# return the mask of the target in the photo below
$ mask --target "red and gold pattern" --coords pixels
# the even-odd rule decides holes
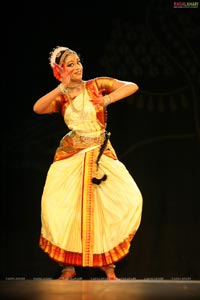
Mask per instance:
[[[64,250],[58,247],[57,247],[40,235],[40,246],[44,251],[44,252],[48,253],[49,257],[55,261],[62,264],[67,264],[77,266],[84,266],[98,267],[105,266],[111,264],[120,260],[128,254],[130,247],[130,243],[134,236],[134,233],[121,243],[119,245],[108,252],[99,254],[92,254],[91,259],[93,260],[89,263],[91,264],[86,264],[86,260],[84,260],[84,254],[80,253],[75,253],[67,251]]]
[[[39,243],[44,252],[48,254],[50,258],[59,263],[77,266],[100,267],[112,264],[120,260],[129,253],[130,244],[140,224],[142,208],[142,197],[138,188],[133,179],[122,163],[118,161],[116,153],[109,139],[102,154],[98,172],[106,174],[108,179],[99,186],[93,184],[92,179],[97,171],[97,164],[96,163],[100,148],[104,141],[107,119],[107,110],[102,106],[94,105],[92,117],[92,124],[94,124],[94,133],[97,127],[101,134],[80,136],[72,130],[63,137],[55,153],[53,162],[49,170],[44,190],[42,201],[42,228]],[[85,85],[89,98],[92,99],[99,90],[105,91],[105,94],[112,91],[113,80],[106,78],[99,78],[88,81]],[[55,112],[61,112],[64,118],[69,102],[66,95],[62,95],[52,103],[52,110]]]

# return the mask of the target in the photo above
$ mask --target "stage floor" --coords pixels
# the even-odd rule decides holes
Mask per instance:
[[[58,280],[10,280],[0,281],[0,299],[3,300],[78,300],[125,300],[193,300],[200,300],[200,281],[191,281],[157,280],[121,280],[117,281],[97,280],[77,280],[62,281]]]

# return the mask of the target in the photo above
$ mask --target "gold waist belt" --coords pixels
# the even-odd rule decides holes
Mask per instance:
[[[104,141],[105,137],[105,133],[102,133],[100,136],[96,137],[83,136],[77,135],[77,134],[73,132],[70,132],[64,137],[62,142],[65,144],[67,141],[67,144],[71,144],[72,147],[77,148],[83,148],[81,149],[92,146],[101,145]]]

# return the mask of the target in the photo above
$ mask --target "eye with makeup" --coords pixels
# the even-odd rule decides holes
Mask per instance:
[[[82,66],[82,64],[79,58],[76,62],[75,60],[71,61],[73,60],[66,62],[66,66],[69,67],[75,67],[73,66],[78,65]]]

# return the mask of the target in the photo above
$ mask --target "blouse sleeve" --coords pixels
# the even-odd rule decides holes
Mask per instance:
[[[97,77],[99,78],[95,78],[95,81],[97,86],[99,90],[102,89],[106,90],[102,93],[104,94],[107,94],[112,92],[113,82],[114,84],[115,79],[111,77]]]
[[[60,96],[59,96],[53,100],[51,104],[51,113],[57,113],[62,111],[62,107],[63,107],[65,101],[64,97]]]

